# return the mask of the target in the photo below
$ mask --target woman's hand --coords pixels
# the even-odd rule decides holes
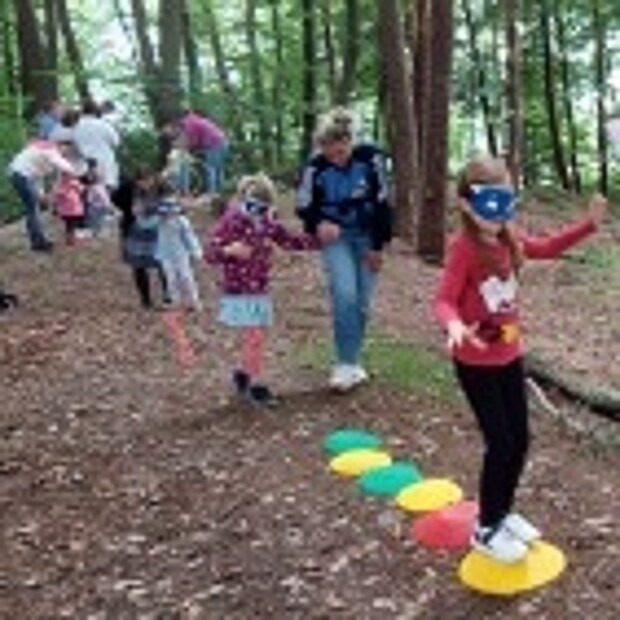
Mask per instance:
[[[322,245],[328,245],[338,240],[341,234],[340,227],[336,224],[327,221],[323,221],[318,225],[317,230],[317,236],[320,241]]]
[[[251,257],[252,253],[252,247],[245,243],[240,241],[235,241],[230,244],[223,247],[222,251],[225,256],[242,260],[247,260]]]
[[[463,346],[467,341],[476,348],[482,350],[487,349],[487,344],[477,336],[476,332],[477,332],[478,325],[467,325],[457,318],[447,323],[448,340],[447,345],[450,350]]]
[[[371,251],[366,254],[365,260],[368,267],[372,272],[379,272],[382,266],[383,262],[383,254],[379,251]]]
[[[602,194],[595,194],[591,199],[588,206],[588,210],[589,216],[596,227],[599,227],[606,216],[608,209],[608,201]]]

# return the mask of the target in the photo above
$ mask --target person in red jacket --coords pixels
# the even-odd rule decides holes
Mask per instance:
[[[528,546],[541,536],[541,532],[522,516],[512,511],[515,493],[524,466],[529,440],[527,399],[517,301],[520,269],[525,259],[555,258],[596,230],[607,211],[607,200],[598,194],[592,198],[585,217],[555,234],[537,237],[518,234],[514,224],[516,194],[503,160],[487,157],[480,157],[469,162],[461,174],[458,191],[463,227],[450,246],[434,302],[434,313],[447,334],[458,381],[475,415],[484,440],[485,450],[479,486],[480,515],[472,540],[472,547],[503,563],[515,563],[526,557]]]

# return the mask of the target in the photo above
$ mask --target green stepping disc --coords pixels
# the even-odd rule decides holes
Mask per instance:
[[[422,480],[422,475],[418,468],[413,464],[404,462],[397,462],[388,466],[372,470],[362,475],[359,480],[359,486],[363,492],[370,495],[391,496],[395,496],[406,487],[417,483]]]
[[[379,437],[369,432],[358,429],[342,429],[331,434],[325,438],[323,444],[324,450],[332,455],[338,455],[350,450],[363,449],[375,449],[381,446],[381,441]]]

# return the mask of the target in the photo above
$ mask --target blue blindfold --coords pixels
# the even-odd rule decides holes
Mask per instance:
[[[515,214],[516,194],[514,190],[508,186],[498,185],[471,185],[468,199],[475,214],[486,220],[496,222],[506,222],[513,218]]]

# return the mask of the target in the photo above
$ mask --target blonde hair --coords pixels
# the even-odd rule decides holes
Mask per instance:
[[[317,146],[324,146],[336,142],[347,140],[353,140],[354,136],[354,128],[355,122],[352,112],[342,107],[338,107],[329,111],[322,117],[314,134],[314,139]]]
[[[472,185],[499,184],[505,184],[510,183],[510,176],[508,168],[504,159],[485,155],[476,155],[468,162],[462,170],[459,176],[457,186],[457,195],[464,200],[469,200]],[[494,272],[500,275],[501,267],[493,261],[487,245],[482,243],[482,232],[469,211],[461,210],[462,223],[466,234],[476,242],[480,249],[483,264]],[[524,262],[524,255],[520,244],[512,227],[503,225],[498,235],[499,242],[509,250],[511,265],[518,274]]]
[[[242,199],[254,198],[268,205],[274,205],[277,197],[277,191],[274,183],[267,175],[261,172],[253,175],[248,175],[241,178],[237,186],[237,195]]]

